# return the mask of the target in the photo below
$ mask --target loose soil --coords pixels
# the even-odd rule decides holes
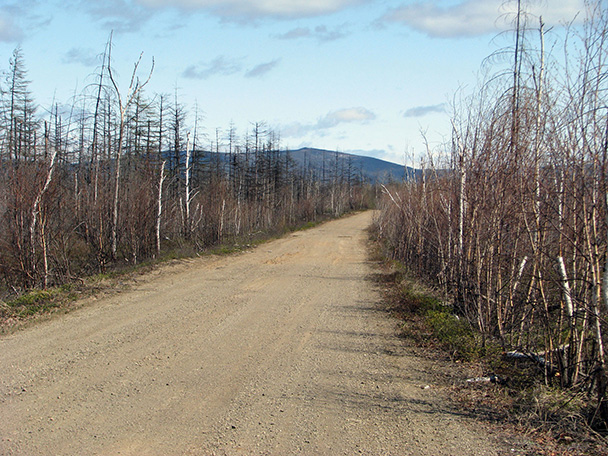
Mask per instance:
[[[371,222],[372,212],[366,212],[293,234],[238,255],[200,258],[161,268],[137,280],[129,290],[89,301],[76,311],[42,321],[0,339],[0,454],[7,455],[389,455],[502,455],[525,454],[524,446],[507,440],[492,424],[471,416],[448,399],[450,386],[437,380],[437,373],[446,366],[405,345],[396,320],[382,308],[380,292],[372,279],[373,265],[367,258],[365,229]]]

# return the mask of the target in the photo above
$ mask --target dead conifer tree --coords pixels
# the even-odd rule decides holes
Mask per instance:
[[[127,90],[126,94],[123,98],[112,70],[112,65],[108,63],[108,74],[111,82],[114,88],[117,99],[119,112],[119,133],[115,163],[115,182],[113,200],[112,223],[111,235],[112,245],[112,255],[113,259],[117,259],[117,242],[118,214],[120,181],[121,159],[124,141],[126,121],[126,114],[131,104],[138,94],[147,84],[150,80],[154,69],[154,59],[152,59],[152,63],[150,71],[146,80],[141,82],[137,74],[139,65],[143,56],[143,51],[135,63],[131,77],[130,84]],[[112,42],[112,35],[111,33],[108,48],[108,61],[111,62]]]

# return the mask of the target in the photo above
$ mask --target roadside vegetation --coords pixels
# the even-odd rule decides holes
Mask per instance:
[[[487,75],[472,96],[453,103],[453,140],[444,151],[430,151],[424,160],[422,176],[415,181],[383,187],[375,229],[390,258],[406,266],[409,274],[430,286],[441,299],[419,298],[408,281],[398,284],[409,307],[419,308],[426,327],[453,357],[467,361],[482,360],[493,374],[506,379],[516,393],[504,395],[519,417],[529,415],[531,423],[556,425],[556,429],[582,429],[605,440],[608,430],[608,407],[606,357],[608,302],[608,48],[608,10],[604,2],[588,2],[584,25],[570,27],[565,41],[544,28],[543,20],[526,14],[523,2],[518,2],[511,45],[489,58],[484,69]]]
[[[226,238],[221,244],[212,245],[203,249],[198,249],[191,243],[182,242],[178,248],[171,249],[165,248],[160,256],[146,259],[136,264],[120,263],[108,266],[105,272],[73,278],[70,282],[45,288],[31,288],[5,295],[8,299],[0,301],[0,334],[10,333],[33,321],[53,313],[63,313],[79,307],[88,298],[113,294],[129,288],[132,284],[137,282],[139,276],[147,274],[156,269],[174,262],[209,255],[230,255],[248,250],[292,232],[313,228],[328,220],[335,218],[332,214],[319,215],[315,221],[302,221],[279,229],[253,233],[239,237]]]
[[[280,138],[262,122],[253,122],[248,130],[239,133],[234,125],[206,134],[197,103],[181,101],[177,89],[173,95],[146,93],[146,85],[153,76],[154,64],[137,59],[131,78],[121,82],[112,69],[112,42],[110,37],[90,84],[68,104],[39,107],[30,91],[25,60],[20,48],[16,48],[0,83],[0,315],[20,318],[51,309],[59,299],[57,290],[65,286],[81,287],[86,277],[122,271],[140,264],[171,258],[196,255],[213,249],[217,253],[234,251],[289,230],[370,205],[370,187],[344,157],[337,154],[323,163],[323,172],[296,165],[287,152],[282,152]]]
[[[544,456],[608,456],[608,440],[603,432],[590,426],[589,417],[596,410],[595,398],[580,391],[571,391],[545,382],[544,371],[534,360],[524,357],[510,357],[497,341],[481,343],[482,337],[478,330],[454,310],[451,299],[427,279],[418,276],[404,264],[392,258],[391,252],[372,229],[370,233],[372,260],[379,266],[373,278],[383,293],[385,310],[400,321],[400,333],[407,345],[421,352],[421,356],[436,360],[438,368],[434,380],[448,390],[455,411],[477,420],[481,425],[486,422],[498,428],[501,435],[510,436],[521,443],[527,455]]]

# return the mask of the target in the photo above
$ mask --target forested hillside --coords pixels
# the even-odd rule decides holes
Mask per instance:
[[[386,188],[377,229],[397,258],[442,289],[449,298],[455,312],[477,331],[479,348],[497,344],[513,357],[528,358],[543,373],[546,384],[570,389],[578,397],[593,398],[591,407],[584,410],[589,423],[605,428],[608,424],[606,357],[608,302],[607,227],[608,173],[608,10],[603,2],[590,2],[584,26],[571,28],[565,41],[551,34],[540,19],[527,16],[521,6],[514,20],[513,43],[490,58],[488,64],[504,61],[506,55],[510,63],[506,69],[491,71],[472,97],[454,105],[452,144],[443,158],[434,157],[434,167],[449,170],[429,178]]]
[[[188,110],[176,91],[173,96],[145,93],[146,84],[153,76],[153,69],[142,72],[138,59],[130,80],[119,80],[111,69],[111,39],[93,83],[73,99],[69,110],[64,105],[38,106],[29,87],[26,60],[20,48],[16,49],[5,70],[6,78],[1,82],[0,141],[0,295],[35,287],[44,287],[64,283],[82,275],[101,271],[118,264],[134,264],[184,246],[196,250],[263,232],[279,232],[286,227],[324,215],[336,216],[367,204],[365,186],[355,175],[329,173],[323,178],[296,165],[287,154],[279,153],[281,146],[278,136],[261,122],[252,123],[248,131],[238,132],[233,125],[204,138],[197,108]],[[334,170],[345,171],[345,166],[333,166]],[[228,158],[220,161],[220,153]]]
[[[291,158],[301,167],[314,172],[321,177],[333,174],[341,174],[348,175],[373,184],[380,183],[400,182],[404,180],[412,179],[419,176],[421,171],[375,158],[313,148],[304,148],[288,151]]]

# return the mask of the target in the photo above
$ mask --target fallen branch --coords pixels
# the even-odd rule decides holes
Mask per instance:
[[[498,376],[493,374],[492,375],[484,377],[480,377],[470,378],[466,380],[469,383],[487,383],[498,384],[502,385],[507,383],[507,382]]]
[[[530,352],[529,353],[517,351],[512,351],[504,353],[507,358],[518,359],[523,359],[530,360],[534,362],[544,368],[546,364],[545,358],[538,354]]]

